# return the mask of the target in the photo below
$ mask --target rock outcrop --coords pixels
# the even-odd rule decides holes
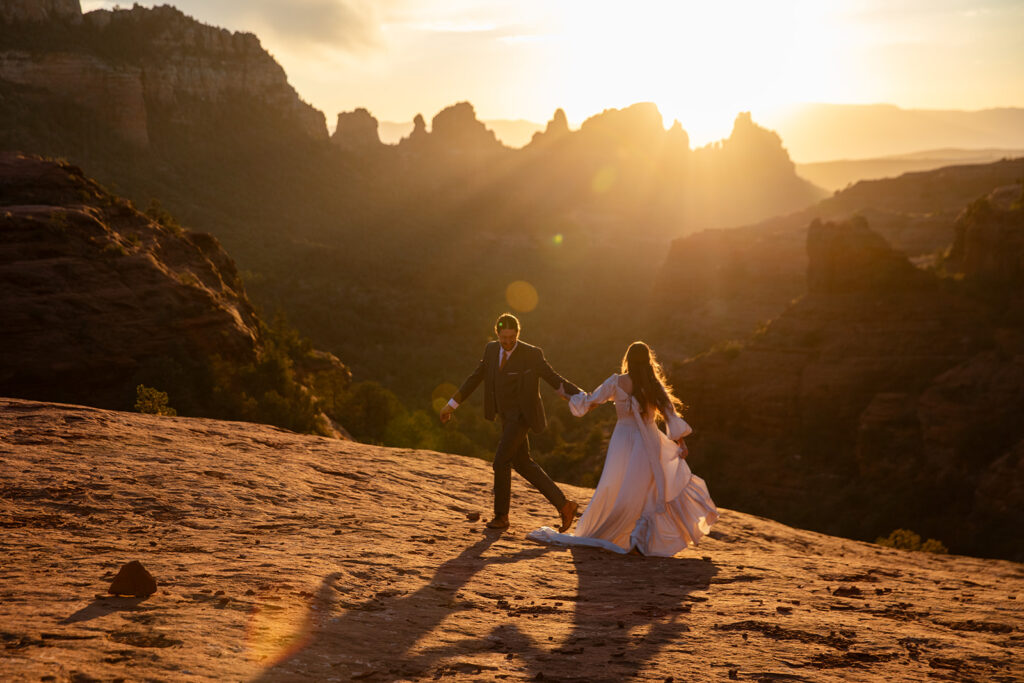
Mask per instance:
[[[1019,196],[1020,184],[1013,185],[1024,173],[1024,158],[982,165],[953,167],[910,174],[893,179],[862,182],[807,209],[744,227],[701,231],[673,241],[655,286],[654,318],[661,325],[652,337],[664,351],[680,359],[703,351],[722,339],[743,339],[761,325],[778,316],[792,300],[807,292],[808,277],[817,282],[818,273],[808,271],[808,226],[817,221],[865,220],[872,230],[917,266],[935,266],[957,238],[957,232],[967,230],[961,215],[968,204],[1001,188],[994,202],[1008,206]],[[1006,234],[998,259],[1011,258],[1013,239]],[[953,246],[953,260],[946,268],[960,268],[960,247]],[[971,239],[978,239],[997,228],[993,226],[976,230]],[[815,269],[825,263],[818,260]]]
[[[1009,313],[1002,295],[916,269],[858,219],[845,224],[813,223],[808,232],[808,293],[755,334],[677,365],[672,374],[675,388],[691,407],[690,419],[698,431],[691,448],[695,467],[719,482],[718,493],[722,503],[826,531],[870,539],[902,526],[945,541],[954,551],[1023,558],[1024,547],[1009,529],[1024,522],[1022,514],[1007,514],[1001,491],[1012,500],[1024,483],[1013,479],[997,487],[994,471],[1017,476],[1017,449],[1024,431],[1017,418],[1024,410],[1024,324]],[[982,481],[997,499],[974,493]]]
[[[946,267],[969,278],[983,280],[1008,286],[1019,286],[1024,283],[1024,192],[1024,186],[1018,184],[995,190],[987,197],[971,204],[960,217],[955,225],[955,239],[946,262]]]
[[[5,0],[0,7],[0,24],[16,24],[23,23],[28,24],[50,22],[62,22],[77,23],[81,21],[82,15],[80,0]]]
[[[350,112],[342,112],[338,114],[336,127],[331,139],[332,144],[340,149],[358,154],[363,154],[382,149],[383,145],[380,139],[378,131],[378,121],[364,108],[358,108]]]
[[[14,154],[0,154],[0,313],[7,331],[0,338],[0,391],[7,395],[56,398],[107,406],[130,406],[135,399],[134,382],[155,364],[222,357],[238,364],[254,362],[261,338],[257,318],[241,286],[235,266],[214,237],[160,223],[134,209],[129,202],[111,196],[73,167]]]
[[[866,219],[856,217],[845,223],[823,223],[817,220],[810,224],[807,234],[808,267],[807,278],[807,293],[812,296],[824,296],[868,292],[885,293],[889,291],[902,291],[928,279],[927,275],[913,266],[904,255],[892,249],[882,236],[869,228]]]
[[[502,533],[485,530],[478,516],[488,513],[493,474],[487,462],[431,451],[385,448],[293,434],[262,425],[135,414],[0,398],[0,545],[6,590],[0,606],[4,652],[0,672],[5,681],[158,679],[282,681],[505,680],[567,681],[770,680],[1015,681],[1024,677],[1019,641],[1024,631],[1024,567],[1011,562],[898,550],[802,530],[728,509],[699,547],[672,558],[621,557],[597,549],[539,546],[524,538],[529,531],[554,522],[554,512],[541,496],[517,477],[513,482],[513,527]],[[103,596],[108,580],[127,559],[140,559],[160,580],[160,590],[143,601]],[[566,486],[567,493],[585,504],[592,490]],[[713,495],[720,482],[707,478]]]
[[[82,16],[77,3],[54,3],[56,9],[40,9],[33,23],[12,24],[0,41],[0,80],[40,90],[86,108],[120,132],[123,138],[142,147],[157,142],[164,126],[196,127],[233,109],[262,107],[280,117],[298,135],[319,141],[328,139],[324,115],[299,98],[279,64],[264,50],[256,36],[204,25],[170,6],[147,8],[136,5],[130,9],[96,10]],[[30,22],[30,15],[17,11],[11,21]],[[51,49],[39,50],[41,44],[53,43]]]

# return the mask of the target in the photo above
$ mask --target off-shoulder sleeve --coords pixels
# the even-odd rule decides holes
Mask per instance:
[[[594,390],[588,393],[581,392],[571,397],[569,401],[569,406],[570,410],[574,416],[581,417],[587,413],[593,407],[609,400],[614,396],[614,391],[617,385],[618,379],[618,374],[613,374]]]
[[[674,441],[689,435],[693,431],[689,424],[673,411],[664,417],[669,438]]]

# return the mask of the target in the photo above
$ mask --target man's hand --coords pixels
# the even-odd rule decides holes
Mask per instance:
[[[563,381],[559,386],[556,392],[560,397],[567,401],[569,400],[569,396],[567,392],[565,387],[565,383]]]
[[[446,424],[452,419],[455,409],[449,404],[445,404],[440,411],[439,417],[442,424]]]

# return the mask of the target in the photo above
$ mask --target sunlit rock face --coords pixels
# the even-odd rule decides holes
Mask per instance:
[[[0,336],[0,386],[3,394],[111,406],[130,406],[134,398],[134,380],[149,367],[163,363],[199,363],[217,356],[228,362],[246,363],[255,360],[261,339],[255,313],[243,291],[235,266],[214,237],[155,222],[124,200],[112,197],[74,167],[4,152],[0,157],[0,313],[6,332]]]
[[[0,42],[0,79],[31,87],[83,106],[108,123],[127,140],[146,147],[167,127],[201,127],[212,118],[237,115],[243,109],[261,108],[271,112],[296,134],[320,141],[328,138],[323,114],[298,98],[280,65],[264,50],[256,36],[204,25],[171,7],[99,10],[86,14],[78,26],[66,27],[58,20],[74,15],[63,3],[64,11],[45,11],[31,28],[5,35]]]

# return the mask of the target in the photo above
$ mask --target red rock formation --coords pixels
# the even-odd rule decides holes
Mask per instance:
[[[233,263],[212,236],[184,231],[173,225],[162,225],[135,210],[128,202],[112,197],[72,167],[7,153],[0,155],[0,317],[5,321],[5,334],[0,337],[0,386],[4,395],[45,396],[102,405],[130,405],[134,399],[133,380],[140,368],[163,361],[202,360],[216,355],[242,363],[254,361],[260,341],[256,316],[242,289]]]
[[[893,179],[860,183],[806,210],[739,228],[701,231],[673,241],[655,287],[655,317],[662,325],[653,337],[659,347],[681,358],[703,351],[718,340],[742,338],[781,313],[792,300],[807,292],[808,260],[807,229],[814,220],[844,221],[859,215],[893,247],[921,265],[933,265],[954,240],[954,225],[966,204],[1024,175],[1024,159],[983,165],[946,168],[930,172],[909,174]],[[921,197],[933,197],[933,210],[922,205]],[[953,247],[953,261],[959,263],[959,247]],[[1004,248],[1010,249],[1011,242],[1008,237]]]
[[[80,22],[82,17],[80,0],[5,0],[0,6],[0,24],[7,23],[38,23],[58,21]]]
[[[1024,195],[1024,189],[1020,184],[994,190],[992,194],[971,204],[959,218],[955,226],[955,240],[946,263],[947,267],[968,277],[1011,285],[1024,283],[1024,205],[1021,200]]]
[[[171,418],[0,398],[0,520],[5,594],[0,606],[4,652],[0,667],[5,680],[363,681],[850,681],[1018,681],[1024,678],[1020,641],[1024,612],[1022,565],[1006,561],[901,550],[815,533],[728,509],[699,547],[669,559],[620,556],[596,549],[541,546],[525,538],[528,531],[553,522],[553,511],[539,494],[518,478],[514,482],[512,527],[500,534],[483,529],[478,517],[489,508],[492,471],[485,461],[424,450],[394,449],[287,433],[267,426],[203,419]],[[140,604],[103,595],[107,581],[127,558],[139,558],[160,580],[160,590]],[[567,486],[570,496],[586,502],[592,490]]]
[[[26,30],[26,36],[9,35],[0,42],[0,79],[37,88],[88,108],[113,125],[128,140],[143,146],[153,141],[153,120],[160,117],[178,125],[201,125],[224,106],[259,106],[278,113],[302,135],[320,141],[328,138],[323,114],[298,98],[280,65],[263,49],[255,35],[206,26],[168,5],[149,9],[136,5],[129,9],[97,10],[78,17],[80,26],[62,29],[51,21]],[[41,37],[47,29],[53,30],[51,51],[40,51],[28,36]]]
[[[108,123],[128,142],[144,147],[149,145],[148,121],[142,69],[136,66],[111,64],[94,55],[67,52],[38,54],[21,51],[0,52],[0,78],[21,85],[39,88],[83,106]]]
[[[363,153],[369,152],[382,147],[378,132],[378,121],[364,108],[358,108],[351,112],[342,112],[338,114],[336,128],[331,138],[331,142],[337,147],[350,152]]]
[[[999,482],[992,469],[1017,477],[1017,446],[1024,437],[1019,415],[1024,414],[1024,324],[995,318],[984,293],[915,269],[860,220],[844,224],[813,223],[808,233],[808,296],[794,303],[757,334],[682,363],[671,373],[675,388],[691,408],[689,417],[698,430],[690,446],[695,467],[717,482],[716,493],[723,503],[833,532],[870,539],[907,526],[965,552],[1024,558],[1024,547],[1010,529],[1024,522],[1022,515],[996,512],[1008,508],[999,496],[1018,496],[1024,481]],[[981,481],[996,499],[974,494]],[[994,338],[1002,340],[997,351],[987,350]],[[993,324],[1007,328],[994,336]]]

